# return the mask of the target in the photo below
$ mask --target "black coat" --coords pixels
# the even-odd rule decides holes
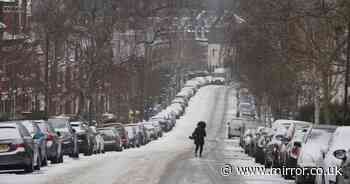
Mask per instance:
[[[197,127],[194,131],[192,135],[195,144],[204,144],[204,137],[206,137],[206,132],[204,127]]]

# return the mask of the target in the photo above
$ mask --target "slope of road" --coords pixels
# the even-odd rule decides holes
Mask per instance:
[[[205,152],[203,158],[194,158],[192,154],[183,155],[183,157],[173,161],[168,165],[167,170],[162,177],[159,184],[272,184],[293,183],[293,181],[285,181],[282,177],[277,175],[273,176],[242,176],[237,174],[235,167],[262,167],[262,165],[256,164],[252,158],[245,154],[243,150],[238,144],[239,140],[237,139],[227,139],[227,130],[226,123],[236,116],[236,93],[234,89],[230,88],[222,88],[218,94],[214,108],[208,121],[208,126],[207,130],[208,134]],[[233,169],[229,176],[223,176],[221,170],[226,164],[230,164]]]
[[[216,116],[217,109],[220,108],[217,104],[222,104],[225,88],[221,86],[208,86],[200,89],[196,96],[192,98],[186,113],[177,123],[176,127],[170,133],[166,134],[160,139],[140,148],[127,150],[121,153],[113,152],[107,153],[103,155],[97,155],[90,157],[82,157],[78,160],[66,158],[64,164],[51,165],[31,174],[27,174],[11,173],[7,172],[0,174],[0,183],[3,184],[98,184],[123,184],[127,183],[138,184],[151,184],[160,183],[159,179],[163,176],[167,174],[168,168],[174,160],[181,160],[193,155],[193,142],[188,139],[196,125],[198,121],[203,120],[209,122],[213,121],[213,116]],[[212,127],[209,123],[208,128]]]

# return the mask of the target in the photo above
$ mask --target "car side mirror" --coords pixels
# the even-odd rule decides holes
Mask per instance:
[[[58,137],[61,137],[61,134],[58,130],[56,133]]]
[[[345,161],[347,159],[347,155],[345,150],[337,150],[333,152],[334,157],[335,157],[341,160]]]
[[[73,131],[71,132],[76,133],[76,130],[74,129],[71,130]]]

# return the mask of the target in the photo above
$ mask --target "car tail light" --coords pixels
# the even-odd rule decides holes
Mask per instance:
[[[299,157],[301,145],[299,142],[295,142],[291,151],[291,156],[296,159]]]
[[[11,151],[15,151],[16,150],[22,152],[26,151],[25,150],[25,144],[24,143],[20,143],[18,144],[11,144],[10,149]]]

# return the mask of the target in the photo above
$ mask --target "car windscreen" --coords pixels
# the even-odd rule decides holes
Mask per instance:
[[[249,104],[241,104],[240,107],[242,109],[251,109],[251,105]]]
[[[332,135],[333,131],[322,130],[314,129],[311,132],[311,133],[308,138],[308,141],[325,140],[329,140]]]
[[[67,132],[69,131],[67,125],[67,121],[63,119],[52,119],[48,120],[50,121],[52,125],[55,130],[65,131]]]
[[[72,127],[73,128],[77,131],[80,132],[85,131],[86,127],[85,125],[78,122],[70,122],[70,124]]]
[[[17,128],[13,127],[0,127],[0,139],[17,139],[21,138],[19,131],[18,132]]]
[[[281,140],[285,137],[284,136],[279,134],[280,135],[276,135],[275,138],[276,140],[281,141],[283,141]]]
[[[47,124],[43,123],[36,122],[36,123],[40,129],[40,130],[44,132],[48,131],[49,128],[48,128]]]

